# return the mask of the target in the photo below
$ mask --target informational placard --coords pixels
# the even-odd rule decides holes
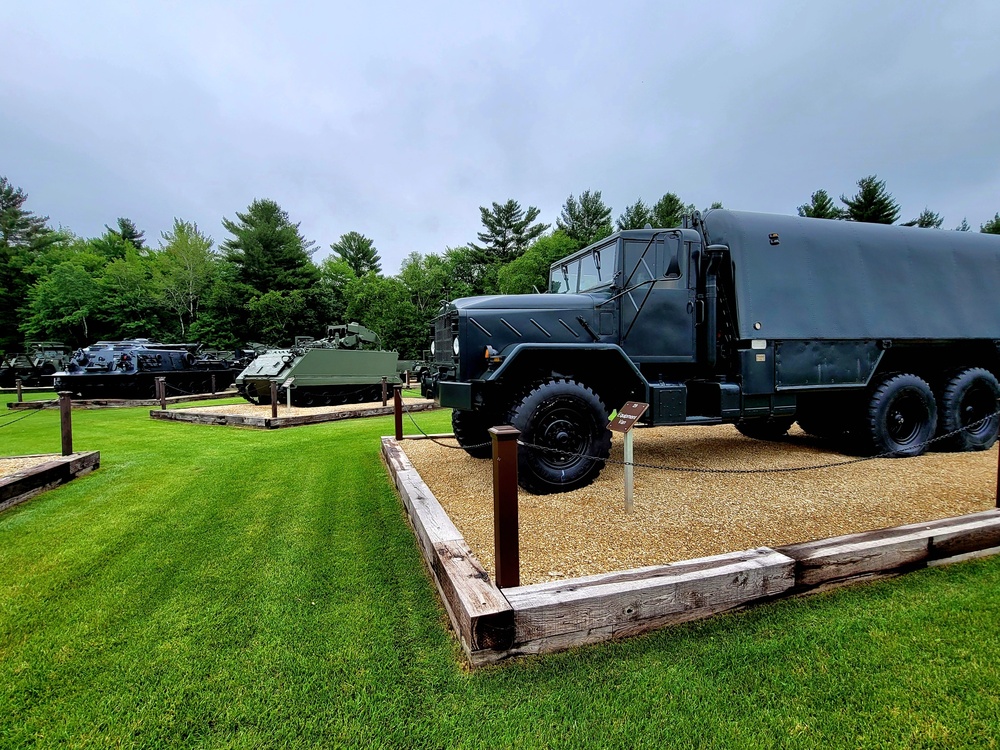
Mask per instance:
[[[633,439],[632,429],[649,407],[649,404],[641,402],[626,402],[617,415],[609,424],[609,429],[624,434],[624,459],[625,497],[625,512],[630,515],[633,511],[633,488],[634,484]]]
[[[624,434],[629,432],[636,423],[649,408],[649,404],[640,402],[630,402],[625,403],[616,416],[608,425],[610,430]]]

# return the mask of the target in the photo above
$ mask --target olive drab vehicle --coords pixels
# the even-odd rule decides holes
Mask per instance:
[[[651,404],[642,421],[649,425],[734,424],[743,434],[760,439],[780,439],[795,421],[809,434],[836,439],[851,452],[912,457],[925,451],[931,438],[949,436],[934,445],[958,451],[987,449],[997,440],[1000,360],[1000,236],[762,214],[715,209],[688,217],[681,228],[621,231],[552,265],[548,294],[462,298],[446,305],[433,325],[434,358],[423,392],[452,409],[455,436],[471,455],[489,456],[489,426],[512,423],[529,446],[518,451],[521,486],[539,494],[584,486],[597,476],[609,454],[608,412],[631,400]]]
[[[45,341],[26,341],[24,352],[5,354],[0,360],[0,387],[14,387],[19,378],[25,386],[52,386],[54,373],[64,368],[69,359],[69,349],[63,342]]]
[[[229,352],[201,353],[199,344],[163,344],[143,338],[118,341],[100,341],[73,353],[64,370],[55,374],[55,389],[71,391],[82,398],[154,398],[156,394],[155,378],[164,376],[168,395],[211,393],[214,377],[215,390],[223,390],[233,384],[236,376],[254,356],[254,351],[240,350]]]
[[[238,375],[235,382],[238,392],[252,404],[270,404],[272,382],[278,384],[278,402],[286,402],[290,391],[292,405],[305,407],[367,402],[381,399],[383,377],[390,387],[401,382],[397,369],[398,357],[396,351],[382,351],[378,335],[356,323],[328,327],[326,338],[297,337],[294,347],[284,349],[273,349],[261,354]]]

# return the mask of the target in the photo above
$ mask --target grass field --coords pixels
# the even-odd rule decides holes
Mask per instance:
[[[470,672],[460,666],[459,653],[378,455],[378,437],[392,432],[391,416],[272,431],[255,431],[151,421],[146,408],[74,411],[75,449],[101,451],[101,470],[0,515],[0,747],[583,747],[997,747],[1000,729],[1000,558],[972,561],[852,589],[782,602],[621,642]],[[11,425],[6,408],[0,414],[0,455],[59,451],[58,413],[48,409]],[[449,430],[447,411],[414,415],[427,432]]]

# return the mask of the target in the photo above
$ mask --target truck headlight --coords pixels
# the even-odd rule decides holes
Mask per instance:
[[[430,345],[430,353],[432,357],[434,356],[435,352],[435,343],[433,340]]]
[[[455,356],[459,355],[460,348],[459,343],[459,338],[455,337],[453,341],[453,351]]]

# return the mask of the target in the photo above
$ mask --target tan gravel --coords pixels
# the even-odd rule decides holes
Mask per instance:
[[[644,566],[764,546],[774,546],[981,511],[995,507],[998,459],[996,446],[991,451],[970,453],[931,453],[915,459],[880,459],[838,467],[799,472],[740,475],[689,473],[635,468],[634,514],[624,513],[624,467],[609,462],[596,483],[570,493],[542,496],[519,492],[521,582],[527,584]],[[794,428],[785,443],[770,443],[746,438],[729,425],[708,427],[670,427],[638,429],[634,439],[634,461],[640,463],[685,467],[759,469],[833,463],[850,459]],[[444,448],[428,440],[405,440],[401,446],[491,576],[494,572],[491,461],[472,459],[463,451]],[[611,459],[622,461],[622,436],[615,434]]]
[[[284,404],[278,405],[278,418],[303,415],[364,410],[382,406],[381,399],[373,402],[311,407],[288,407]],[[265,417],[270,418],[271,414],[271,404],[259,406],[247,402],[242,404],[185,407],[186,410],[199,413]],[[405,397],[402,399],[404,406],[433,403],[426,399]],[[387,404],[390,408],[393,404],[391,397]]]
[[[58,457],[51,455],[11,457],[0,457],[0,479],[51,461]]]

